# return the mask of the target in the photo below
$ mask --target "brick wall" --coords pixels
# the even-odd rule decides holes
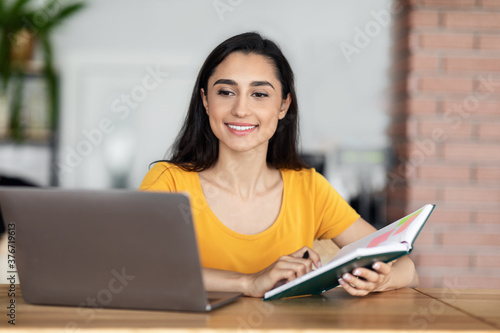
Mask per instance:
[[[417,265],[422,287],[442,287],[450,284],[470,288],[500,288],[500,0],[414,0],[400,4],[405,8],[395,20],[393,27],[394,42],[393,82],[394,104],[391,112],[392,122],[388,132],[391,137],[397,162],[388,175],[388,220],[394,220],[426,203],[436,203],[437,207],[416,244],[413,258]]]

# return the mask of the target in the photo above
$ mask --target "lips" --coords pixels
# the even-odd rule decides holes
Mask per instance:
[[[224,124],[226,125],[231,133],[238,135],[245,135],[250,133],[255,130],[258,126],[258,125],[246,123],[228,123]]]

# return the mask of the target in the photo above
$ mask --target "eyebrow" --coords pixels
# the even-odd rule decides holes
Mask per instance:
[[[237,86],[238,85],[234,80],[228,79],[220,79],[216,81],[213,86],[217,85],[218,84],[224,84]],[[275,89],[273,85],[270,82],[266,81],[252,81],[250,85],[251,86],[269,86],[274,89]]]

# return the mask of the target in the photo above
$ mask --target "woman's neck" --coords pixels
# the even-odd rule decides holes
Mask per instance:
[[[255,149],[245,152],[237,152],[225,149],[222,146],[219,151],[219,157],[217,163],[209,170],[211,178],[221,187],[238,195],[243,199],[249,199],[255,195],[266,191],[275,184],[277,171],[269,167],[266,162],[267,148],[263,149]]]

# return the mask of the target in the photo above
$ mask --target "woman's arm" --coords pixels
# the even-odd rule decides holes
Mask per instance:
[[[268,267],[261,271],[253,274],[246,274],[229,271],[207,268],[203,268],[202,272],[205,289],[209,291],[234,291],[241,292],[246,296],[259,297],[263,297],[266,292],[272,289],[279,283],[285,283],[305,274],[313,269],[311,265],[320,266],[320,255],[308,247],[304,247],[299,250],[289,255],[280,257],[277,261]],[[309,254],[309,259],[304,259],[303,256],[307,250]]]
[[[373,270],[362,268],[356,268],[353,272],[344,274],[340,280],[341,286],[352,295],[359,296],[365,295],[371,292],[392,290],[405,287],[416,287],[418,284],[418,278],[413,261],[407,255],[395,261],[387,264],[382,262],[377,262],[372,266]],[[340,247],[342,247],[368,235],[376,231],[374,227],[361,218],[360,218],[341,234],[332,240]]]

